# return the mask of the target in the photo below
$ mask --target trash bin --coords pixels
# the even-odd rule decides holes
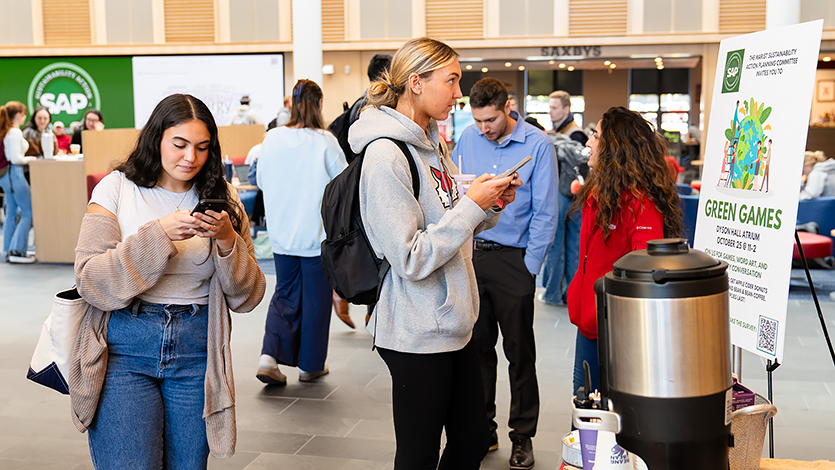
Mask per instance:
[[[770,418],[776,414],[777,408],[760,394],[756,394],[754,404],[732,412],[731,432],[734,437],[734,446],[730,450],[729,458],[730,470],[759,470],[767,426]]]

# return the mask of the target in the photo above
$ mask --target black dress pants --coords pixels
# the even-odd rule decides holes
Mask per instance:
[[[503,339],[502,346],[509,364],[508,369],[511,394],[511,404],[508,423],[511,437],[520,436],[534,437],[537,428],[540,400],[535,366],[536,354],[533,326],[535,286],[535,278],[527,269],[524,262],[525,249],[503,247],[492,251],[474,250],[473,261],[477,279],[480,302],[479,317],[474,328],[473,336],[478,350],[484,387],[486,416],[490,433],[494,433],[497,428],[495,399],[496,395],[497,361],[496,345],[500,328]]]
[[[396,440],[394,470],[477,470],[489,447],[486,422],[483,418],[483,398],[477,353],[472,342],[459,351],[431,354],[417,354],[400,352],[381,348],[376,349],[389,369],[392,380],[392,393],[393,411]],[[446,434],[447,442],[439,462],[440,439],[443,430]]]

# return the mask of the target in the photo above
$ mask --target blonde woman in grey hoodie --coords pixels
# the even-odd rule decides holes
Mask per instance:
[[[502,205],[513,202],[516,188],[523,183],[514,177],[496,178],[486,174],[478,177],[464,196],[459,194],[451,175],[458,172],[439,136],[436,120],[445,120],[461,93],[459,83],[461,71],[456,52],[446,44],[425,37],[408,41],[395,53],[389,70],[368,88],[369,105],[350,128],[349,143],[356,154],[366,148],[360,184],[360,211],[371,243],[379,257],[385,257],[391,265],[368,326],[378,352],[391,372],[396,443],[395,470],[428,469],[477,469],[488,449],[488,435],[478,357],[470,340],[478,312],[477,286],[468,245],[473,235],[496,225]],[[409,164],[395,143],[383,137],[404,141],[417,165],[420,182],[420,196],[414,197]],[[439,462],[440,436],[444,430],[448,441]]]

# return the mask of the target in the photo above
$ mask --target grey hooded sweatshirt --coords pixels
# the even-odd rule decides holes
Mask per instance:
[[[366,232],[375,251],[390,262],[391,268],[384,281],[379,299],[368,326],[377,347],[411,353],[436,353],[460,350],[469,342],[478,313],[477,284],[468,245],[473,234],[494,227],[499,220],[499,212],[492,209],[485,211],[469,198],[459,196],[452,174],[458,170],[449,157],[444,144],[440,144],[437,123],[432,119],[426,132],[410,119],[391,108],[385,107],[365,109],[349,131],[349,142],[354,152],[359,153],[367,146],[360,182],[360,209]],[[408,162],[394,142],[379,137],[390,137],[405,142],[411,151],[420,175],[420,195],[415,200]]]

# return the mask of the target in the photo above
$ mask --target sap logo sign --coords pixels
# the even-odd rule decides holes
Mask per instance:
[[[51,114],[58,114],[62,112],[72,115],[78,114],[80,110],[86,109],[88,102],[87,96],[82,93],[72,93],[68,96],[64,92],[57,95],[51,93],[44,93],[39,100],[40,104],[48,108]]]

